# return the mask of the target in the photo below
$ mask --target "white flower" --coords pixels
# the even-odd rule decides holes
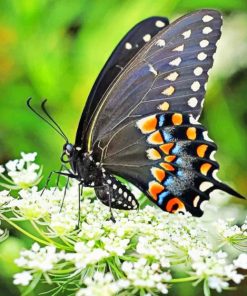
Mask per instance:
[[[5,165],[8,170],[11,171],[16,171],[16,167],[19,161],[20,160],[15,159],[17,160],[12,160],[8,161]]]
[[[224,289],[225,289],[229,286],[228,282],[225,281],[220,278],[213,276],[208,278],[208,284],[211,289],[215,289],[216,291],[220,293]]]
[[[24,161],[27,162],[31,162],[35,161],[36,155],[37,157],[37,153],[36,152],[32,153],[27,153],[21,152],[21,155]]]
[[[20,257],[14,261],[18,266],[23,267],[34,270],[46,272],[53,269],[54,265],[55,264],[59,262],[62,258],[60,253],[56,253],[56,248],[53,246],[47,246],[43,248],[39,248],[37,243],[35,243],[32,248],[33,249],[29,250],[21,251],[21,257]]]
[[[104,249],[112,255],[115,255],[122,256],[125,252],[127,248],[130,241],[129,239],[124,239],[117,237],[114,236],[110,234],[109,237],[102,237],[101,240],[104,244]]]
[[[55,213],[51,215],[50,227],[53,229],[58,236],[63,236],[70,233],[74,231],[77,224],[78,223],[76,217],[74,218],[76,219],[70,219],[72,218],[68,215],[64,215],[63,213]]]
[[[26,271],[20,273],[18,273],[14,275],[14,278],[13,283],[16,285],[20,285],[25,286],[29,285],[29,284],[33,277],[32,276],[30,272]]]
[[[128,286],[128,281],[119,280],[119,281],[114,282],[113,276],[109,273],[105,274],[98,272],[96,272],[92,278],[87,277],[84,281],[87,286],[86,288],[82,288],[77,292],[76,296],[103,296],[101,295],[108,296],[113,296],[123,288],[127,288]]]
[[[5,171],[5,167],[4,169],[3,165],[0,165],[0,174],[4,173]]]
[[[65,254],[65,259],[68,259],[73,262],[77,269],[82,269],[86,267],[87,265],[94,264],[100,261],[105,258],[109,257],[109,253],[102,249],[103,248],[96,247],[94,246],[94,242],[92,241],[87,242],[89,243],[79,242],[75,244],[75,249],[76,253],[69,253]]]
[[[122,269],[130,283],[135,286],[145,288],[154,288],[158,289],[161,293],[165,294],[168,293],[167,286],[165,282],[171,280],[171,275],[167,272],[162,271],[161,267],[159,263],[154,263],[150,265],[145,258],[141,258],[136,262],[131,262],[125,261],[122,265]]]
[[[233,261],[235,266],[238,268],[245,269],[247,269],[247,255],[246,253],[242,253],[242,255],[241,253],[237,259]]]

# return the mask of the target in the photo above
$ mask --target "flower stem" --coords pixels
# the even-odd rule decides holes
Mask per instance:
[[[171,283],[175,283],[188,282],[193,281],[198,279],[198,277],[196,276],[190,276],[192,277],[188,277],[182,278],[172,279],[166,282]]]
[[[34,221],[30,221],[35,230],[39,233],[39,235],[43,237],[46,241],[60,249],[72,250],[72,248],[70,248],[64,245],[62,245],[58,243],[53,240],[52,240],[41,231],[39,227],[38,227]]]
[[[50,245],[49,244],[48,242],[33,235],[22,228],[16,224],[8,218],[3,215],[0,215],[1,219],[5,221],[15,228],[19,231],[25,235],[38,242],[46,245]]]

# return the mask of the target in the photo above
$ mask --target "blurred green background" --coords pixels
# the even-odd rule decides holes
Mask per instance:
[[[175,0],[106,0],[102,1],[64,0],[0,0],[0,96],[1,100],[0,115],[0,163],[19,157],[20,151],[29,152],[37,151],[39,156],[38,161],[43,164],[46,177],[50,170],[59,168],[63,140],[50,128],[30,112],[26,106],[27,97],[32,96],[36,105],[40,104],[42,98],[48,98],[48,108],[73,143],[80,115],[90,90],[97,75],[116,44],[130,28],[143,19],[154,15],[167,16],[171,21],[192,10],[203,8],[213,8],[221,10],[224,15],[223,36],[218,45],[218,52],[215,56],[215,64],[209,83],[202,121],[209,128],[209,135],[215,140],[219,147],[217,158],[221,165],[220,177],[245,195],[247,191],[246,149],[247,145],[246,129],[247,122],[247,0],[241,0],[187,0],[183,1]],[[20,295],[18,290],[11,285],[11,277],[16,268],[12,261],[17,255],[20,248],[31,243],[17,238],[14,232],[12,237],[0,246],[0,296]],[[176,295],[191,295],[194,290],[176,289]],[[244,295],[240,292],[226,292],[225,295]]]

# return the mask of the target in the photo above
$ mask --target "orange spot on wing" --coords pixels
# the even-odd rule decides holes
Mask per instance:
[[[162,167],[167,171],[174,171],[175,169],[171,164],[167,163],[160,163],[161,168]]]
[[[166,175],[164,170],[159,168],[153,167],[152,166],[151,171],[152,175],[156,178],[157,181],[161,182],[165,179],[165,175]]]
[[[160,148],[165,154],[169,155],[170,151],[170,150],[174,145],[174,143],[166,143],[168,144],[161,145]]]
[[[147,155],[149,159],[153,160],[157,160],[161,158],[161,156],[159,152],[155,149],[153,148],[151,148],[147,150]]]
[[[150,133],[156,130],[157,122],[157,120],[156,115],[152,115],[144,118],[137,121],[137,125],[141,132],[145,134]]]
[[[157,195],[162,192],[165,188],[164,186],[155,181],[151,181],[150,183],[149,181],[149,187],[148,191],[152,198],[157,201],[158,198]]]
[[[183,122],[183,118],[182,114],[178,113],[174,113],[172,116],[172,121],[174,125],[179,125]]]
[[[200,170],[202,174],[206,176],[208,172],[212,166],[210,163],[205,163],[201,165]]]
[[[174,155],[171,155],[167,156],[164,158],[166,162],[171,162],[176,159],[176,156]]]
[[[183,202],[179,199],[175,197],[171,199],[167,202],[166,207],[166,211],[167,211],[171,213],[175,213],[181,211],[185,211],[185,207]]]
[[[205,153],[208,147],[208,145],[204,144],[203,144],[197,147],[197,155],[200,157],[204,157],[205,155]]]
[[[163,139],[161,133],[158,131],[157,131],[153,133],[147,138],[149,139],[147,139],[149,143],[154,144],[163,144]]]
[[[191,140],[197,139],[196,138],[196,128],[194,127],[189,127],[186,132],[187,138]]]
[[[158,106],[158,110],[159,109],[163,111],[167,111],[169,108],[169,103],[167,102],[165,102],[161,104]]]

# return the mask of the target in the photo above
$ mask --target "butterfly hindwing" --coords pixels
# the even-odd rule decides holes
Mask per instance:
[[[209,195],[213,190],[218,189],[222,190],[240,197],[236,192],[217,180],[215,176],[219,168],[218,164],[213,157],[217,147],[208,136],[204,127],[193,119],[191,115],[178,113],[166,112],[167,113],[153,114],[131,122],[126,125],[110,138],[105,146],[104,155],[103,166],[113,174],[120,175],[128,180],[138,187],[149,196],[149,198],[161,208],[169,212],[183,212],[188,211],[195,216],[201,216],[203,213],[201,205],[204,201],[209,199]]]
[[[79,124],[76,137],[76,145],[81,146],[83,141],[83,138],[86,133],[87,128],[90,122],[90,119],[97,105],[111,83],[124,68],[129,62],[140,50],[143,46],[147,43],[161,30],[169,24],[168,18],[163,17],[151,17],[142,21],[132,28],[123,38],[117,46],[109,58],[99,75],[90,93]]]

